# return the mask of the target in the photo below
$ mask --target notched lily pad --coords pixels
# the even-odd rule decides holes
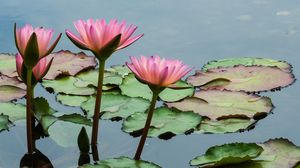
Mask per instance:
[[[6,115],[9,116],[9,120],[12,122],[19,120],[27,118],[26,117],[26,107],[22,104],[17,104],[9,102],[0,102],[0,114]]]
[[[81,104],[89,99],[89,96],[81,96],[71,95],[59,94],[56,96],[56,100],[62,104],[69,106],[81,106]]]
[[[179,102],[171,103],[166,103],[168,107],[174,107],[182,111],[192,111],[202,116],[204,116],[212,120],[219,120],[229,118],[245,118],[250,119],[252,118],[257,120],[262,118],[266,116],[272,110],[273,106],[270,99],[266,97],[261,97],[253,94],[251,95],[242,92],[220,91],[218,90],[209,90],[205,91],[196,92],[193,97],[185,99]]]
[[[151,137],[158,137],[164,139],[169,139],[173,136],[180,134],[189,133],[197,127],[200,124],[202,117],[192,112],[181,112],[174,109],[172,110],[165,107],[155,109],[153,116],[151,124],[151,128],[149,129],[148,136]],[[133,134],[139,133],[139,136],[144,127],[147,116],[147,113],[139,112],[131,115],[123,122],[122,129],[125,132]]]
[[[203,119],[200,125],[197,129],[196,133],[229,133],[240,132],[254,128],[256,121],[247,119],[229,118],[230,119],[217,120],[219,121],[210,120],[206,118],[207,119]]]
[[[88,56],[83,53],[79,53],[75,54],[69,51],[65,51],[63,50],[58,52],[50,54],[47,58],[50,59],[54,58],[51,66],[48,73],[47,74],[44,78],[45,79],[54,79],[59,76],[62,75],[73,76],[82,71],[88,69],[95,68],[97,64],[96,58],[91,56]]]
[[[10,54],[0,54],[0,74],[2,74],[9,77],[17,77],[18,75],[16,69],[16,63],[15,56]]]
[[[254,143],[233,143],[231,144],[227,144],[219,146],[215,146],[208,149],[204,155],[196,157],[190,161],[190,165],[193,166],[213,166],[213,167],[226,165],[231,164],[236,164],[246,162],[258,157],[263,151],[264,149],[260,146]]]
[[[123,78],[129,74],[130,73],[132,73],[130,69],[125,65],[115,65],[111,66],[111,68],[105,69],[109,72],[112,72],[117,74],[123,77]]]
[[[103,94],[102,97],[101,106],[101,110],[102,114],[101,119],[125,118],[132,114],[136,112],[143,112],[147,110],[150,104],[150,102],[144,99],[140,98],[134,98],[122,95],[107,94]],[[81,108],[86,112],[88,117],[90,118],[94,115],[95,97],[91,97],[87,102],[82,103]]]
[[[123,95],[126,95],[132,97],[141,97],[148,100],[151,100],[152,96],[152,92],[148,86],[149,85],[144,84],[140,82],[135,78],[134,74],[131,73],[124,78],[123,83],[119,86]],[[179,81],[173,85],[179,87],[184,87],[181,89],[167,88],[160,93],[159,97],[164,101],[168,102],[172,102],[177,101],[189,96],[192,96],[194,92],[194,88],[190,85],[183,81]]]
[[[78,87],[74,86],[74,83],[78,81],[75,77],[69,76],[68,77],[64,77],[56,80],[43,80],[42,85],[49,91],[53,91],[56,93],[61,93],[73,95],[91,95],[95,93],[95,88],[91,87]]]
[[[187,82],[195,86],[199,87],[203,89],[209,89],[216,88],[222,90],[224,89],[229,90],[236,91],[257,92],[262,91],[275,90],[292,84],[295,80],[293,74],[289,71],[284,71],[279,68],[275,67],[259,66],[249,66],[239,65],[234,67],[220,68],[210,69],[206,72],[202,71],[196,71],[196,74],[191,76],[187,78]],[[230,82],[224,82],[224,79],[228,80]]]
[[[97,162],[97,165],[90,164],[86,164],[82,166],[79,167],[81,168],[161,168],[161,167],[153,163],[147,161],[139,160],[134,160],[127,157],[122,156],[122,157],[110,159],[102,160]]]
[[[240,58],[230,58],[217,60],[211,61],[204,65],[202,69],[204,71],[206,71],[210,69],[222,67],[231,67],[239,65],[250,66],[262,66],[277,67],[285,71],[291,71],[291,65],[285,61],[276,60],[267,58],[263,58],[247,57],[242,57]]]

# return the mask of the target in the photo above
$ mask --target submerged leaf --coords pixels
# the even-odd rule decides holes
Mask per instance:
[[[284,61],[274,60],[275,59],[261,58],[247,57],[244,57],[240,58],[230,58],[217,60],[213,61],[209,61],[208,63],[203,66],[202,70],[206,71],[210,69],[221,67],[231,67],[239,65],[250,66],[262,66],[277,67],[285,71],[291,71],[291,65]]]
[[[73,76],[82,71],[88,69],[96,67],[97,63],[96,58],[94,57],[88,56],[83,53],[79,53],[75,54],[69,51],[65,51],[63,50],[58,52],[50,54],[50,55],[46,57],[50,60],[50,59],[54,58],[51,66],[47,75],[43,78],[48,79],[54,79],[58,76],[63,75]]]
[[[148,136],[153,137],[164,137],[164,134],[170,134],[175,135],[187,133],[196,128],[200,123],[202,118],[198,115],[192,112],[181,112],[177,110],[173,110],[163,107],[164,108],[159,108],[154,111],[152,119],[151,126],[148,133]],[[135,113],[129,117],[125,120],[122,126],[122,130],[128,133],[141,132],[141,130],[143,130],[146,120],[147,116],[147,113],[140,112],[136,113]]]
[[[257,95],[249,95],[243,92],[220,91],[216,90],[208,90],[206,91],[201,91],[195,93],[194,97],[185,99],[179,102],[173,103],[167,103],[168,107],[174,107],[180,110],[185,111],[192,111],[202,116],[208,117],[212,120],[218,120],[228,118],[249,118],[260,119],[268,114],[272,110],[273,106],[270,99],[266,97],[261,97]]]
[[[160,166],[156,165],[156,164],[141,160],[134,160],[124,156],[122,157],[111,159],[102,160],[97,162],[97,165],[90,164],[86,164],[82,166],[79,167],[82,168],[160,168]]]
[[[190,83],[194,86],[198,86],[203,89],[209,89],[214,88],[230,90],[234,91],[238,91],[255,92],[271,90],[287,86],[293,83],[295,79],[292,73],[288,71],[284,71],[276,67],[256,66],[246,67],[248,66],[239,65],[239,66],[223,68],[210,69],[206,72],[201,71],[197,71],[196,74],[187,78],[188,83]],[[218,82],[225,79],[229,81],[229,82],[222,83]]]
[[[200,156],[197,157],[190,161],[191,166],[221,166],[225,165],[232,164],[242,163],[258,157],[263,151],[262,147],[254,143],[233,143],[231,144],[227,144],[219,146],[215,146],[208,149],[204,155]]]
[[[150,102],[144,99],[140,98],[134,98],[122,95],[107,94],[103,94],[105,95],[102,95],[101,107],[101,111],[103,114],[100,119],[112,119],[117,117],[121,118],[125,118],[132,114],[136,112],[144,112],[149,107],[150,103]],[[88,117],[92,117],[94,115],[95,97],[91,97],[88,101],[82,103],[81,108],[86,112],[87,112]]]

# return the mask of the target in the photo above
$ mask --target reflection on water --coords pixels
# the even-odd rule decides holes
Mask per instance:
[[[62,32],[67,28],[73,28],[72,22],[80,18],[104,18],[108,19],[115,18],[124,19],[139,26],[138,33],[146,34],[141,40],[130,47],[113,55],[108,64],[121,64],[128,60],[128,55],[145,55],[158,54],[165,57],[181,59],[186,63],[198,69],[205,63],[210,60],[230,57],[251,56],[269,57],[290,62],[294,68],[294,73],[296,77],[300,75],[300,60],[299,56],[300,50],[299,22],[300,12],[299,0],[292,1],[268,0],[235,0],[219,1],[215,0],[207,1],[201,0],[179,1],[170,0],[162,1],[157,0],[149,1],[106,1],[90,0],[86,2],[78,1],[71,2],[54,0],[41,3],[36,0],[21,1],[15,0],[1,2],[0,19],[0,52],[16,53],[12,31],[14,22],[20,24],[29,23],[38,26],[53,27],[57,33]],[[150,148],[145,148],[142,159],[152,161],[164,167],[188,167],[188,161],[195,156],[205,152],[207,148],[214,145],[237,141],[254,142],[263,142],[270,138],[285,137],[293,141],[296,145],[300,145],[300,136],[296,129],[300,114],[297,110],[298,98],[300,89],[297,83],[277,93],[265,93],[264,95],[270,96],[275,106],[274,114],[270,115],[257,125],[255,129],[249,132],[234,134],[207,135],[197,134],[178,136],[168,141],[153,138],[146,140]],[[100,149],[102,158],[111,158],[123,155],[132,156],[139,139],[120,132],[121,123],[102,121],[100,127],[102,128],[100,134]],[[25,141],[25,128],[23,122],[18,122],[16,127],[12,127],[9,132],[0,132],[0,167],[18,167],[26,149]],[[62,148],[48,137],[37,142],[37,146],[51,161],[54,167],[76,167],[79,151],[77,147]],[[51,106],[62,111],[80,110],[75,108],[64,107],[55,101],[55,97],[39,88],[35,93],[49,97]],[[64,35],[56,51],[63,49],[68,49],[75,52],[79,51]]]

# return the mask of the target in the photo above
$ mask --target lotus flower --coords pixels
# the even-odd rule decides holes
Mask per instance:
[[[61,33],[50,47],[48,47],[52,38],[53,34],[53,30],[49,29],[45,29],[41,27],[36,28],[34,29],[31,25],[27,24],[24,27],[20,28],[16,28],[16,24],[15,27],[15,38],[16,46],[23,59],[28,56],[26,54],[26,49],[30,48],[29,43],[34,37],[32,36],[36,36],[37,43],[38,47],[38,53],[39,59],[50,54],[57,44],[61,36]],[[31,57],[30,55],[27,57]]]
[[[44,57],[36,64],[32,70],[32,72],[36,82],[41,80],[47,73],[51,65],[53,59],[50,60],[50,61],[46,58],[48,57]],[[23,62],[24,62],[22,57],[21,54],[18,53],[16,56],[16,62],[17,72],[18,74],[25,83],[26,83],[26,72],[27,74],[26,68],[24,68]]]
[[[191,71],[191,68],[186,65],[184,65],[181,61],[177,60],[167,60],[156,55],[149,58],[148,58],[144,56],[141,56],[140,60],[135,57],[130,57],[132,63],[131,64],[127,63],[126,64],[136,76],[138,79],[148,84],[163,87],[167,87],[172,84],[178,81],[179,80],[189,72]]]
[[[143,36],[143,34],[135,36],[132,36],[137,28],[136,26],[132,25],[127,26],[125,20],[120,23],[115,19],[111,20],[108,24],[104,19],[98,20],[88,19],[87,21],[81,20],[74,22],[74,25],[79,34],[78,36],[74,34],[68,30],[66,30],[66,34],[71,41],[77,46],[82,49],[87,50],[91,50],[96,56],[101,55],[103,50],[113,50],[106,55],[110,56],[114,51],[119,50],[128,46]],[[109,45],[110,43],[114,43],[114,45]],[[118,40],[118,35],[120,36]],[[116,40],[116,42],[112,41]]]

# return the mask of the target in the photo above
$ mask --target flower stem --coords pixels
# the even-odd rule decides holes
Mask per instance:
[[[32,123],[33,115],[31,111],[32,107],[32,102],[33,90],[31,82],[32,80],[32,69],[28,69],[27,72],[27,79],[26,77],[27,83],[27,92],[26,109],[26,119],[27,137],[27,142],[28,154],[32,154],[34,151],[33,139],[32,132]]]
[[[99,125],[100,111],[101,104],[102,90],[104,74],[105,62],[106,61],[100,60],[99,63],[100,64],[99,67],[98,84],[96,98],[95,106],[94,111],[93,121],[92,134],[91,144],[92,146],[96,146],[97,145],[98,129]]]
[[[158,96],[160,92],[158,91],[153,90],[152,89],[153,93],[152,99],[150,107],[148,111],[148,114],[145,124],[140,141],[134,157],[135,160],[140,160],[141,153],[142,153],[145,142],[147,137],[148,131],[150,127],[151,122],[154,110]]]

